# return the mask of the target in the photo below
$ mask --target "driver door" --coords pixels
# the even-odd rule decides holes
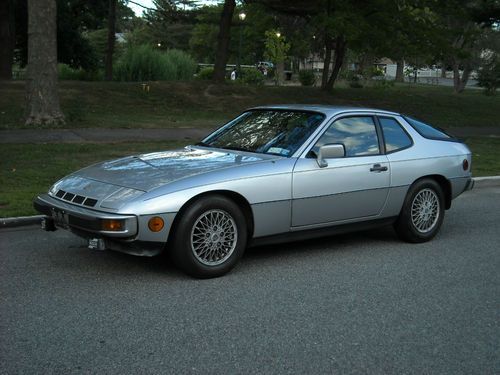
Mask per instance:
[[[294,168],[292,187],[292,227],[309,226],[347,221],[378,216],[382,210],[387,198],[390,182],[390,165],[382,150],[373,116],[352,116],[339,119],[331,124],[308,153],[307,157],[299,158]],[[333,143],[344,145],[346,155],[342,158],[326,159],[327,167],[320,168],[316,158],[322,145]]]

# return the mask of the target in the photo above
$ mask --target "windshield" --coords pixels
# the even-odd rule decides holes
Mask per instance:
[[[246,113],[227,125],[206,138],[200,145],[228,149],[280,155],[281,156],[290,157],[303,143],[321,123],[324,119],[325,115],[314,112],[294,111],[272,110],[253,110]]]

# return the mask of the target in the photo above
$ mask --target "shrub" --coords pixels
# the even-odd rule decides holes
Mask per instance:
[[[313,86],[316,82],[316,77],[313,71],[311,70],[302,70],[300,71],[299,72],[299,80],[302,86]]]
[[[384,89],[392,87],[394,87],[395,83],[395,81],[393,80],[381,79],[377,79],[379,80],[375,80],[375,87],[378,88]]]
[[[174,67],[175,75],[175,80],[190,80],[192,79],[197,68],[197,65],[193,58],[187,53],[181,50],[171,49],[164,53],[166,60],[167,64]]]
[[[214,68],[212,67],[205,67],[200,70],[197,75],[198,78],[204,80],[210,80],[213,78]]]
[[[495,95],[497,90],[500,86],[500,60],[492,59],[488,63],[482,66],[478,73],[478,86],[483,87],[484,89],[484,94],[489,95]]]
[[[87,71],[81,68],[75,69],[66,64],[58,64],[58,78],[61,80],[68,80],[91,81],[98,81],[103,79],[103,75],[102,71],[95,70],[93,71]]]
[[[360,74],[353,72],[348,76],[349,86],[352,88],[363,88],[364,86],[364,77]]]
[[[241,80],[243,83],[250,84],[262,85],[264,82],[265,78],[263,74],[258,70],[255,68],[251,68],[253,69],[245,69],[241,71]]]
[[[192,58],[185,52],[178,50],[170,50],[166,52],[159,51],[148,45],[140,45],[142,46],[128,48],[123,55],[118,61],[114,69],[114,73],[115,79],[122,81],[141,81],[164,80],[188,80],[192,78],[196,68],[196,64]]]

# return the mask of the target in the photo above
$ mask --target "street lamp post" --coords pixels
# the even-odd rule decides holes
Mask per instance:
[[[238,16],[241,22],[239,33],[239,43],[238,52],[237,69],[238,79],[241,73],[241,59],[242,39],[242,31],[243,21],[245,20],[246,16],[246,15],[243,11],[241,12],[240,12]]]

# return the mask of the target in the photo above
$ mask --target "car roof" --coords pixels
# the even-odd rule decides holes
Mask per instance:
[[[311,111],[323,113],[328,116],[333,116],[338,114],[347,112],[351,113],[360,112],[372,112],[381,114],[394,115],[400,116],[400,114],[395,112],[377,109],[362,107],[338,106],[330,105],[308,104],[292,104],[290,105],[271,105],[261,106],[250,108],[250,110],[276,109],[281,110],[294,110]]]

